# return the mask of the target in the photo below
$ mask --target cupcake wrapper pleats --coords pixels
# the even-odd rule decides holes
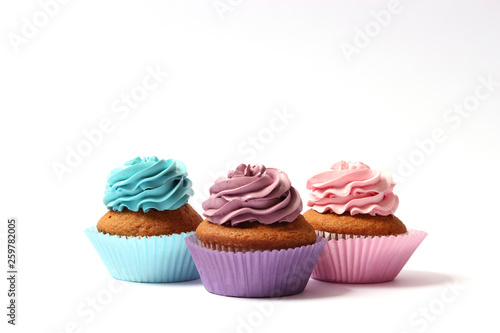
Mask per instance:
[[[391,281],[399,274],[403,267],[420,244],[427,235],[425,231],[409,230],[407,233],[396,236],[379,236],[360,238],[345,237],[342,235],[330,234],[319,231],[316,233],[329,239],[323,251],[320,256],[312,274],[312,278],[329,282],[352,283],[374,283]]]
[[[318,258],[327,241],[318,235],[315,244],[284,250],[245,252],[237,252],[221,251],[200,247],[196,234],[188,236],[185,240],[200,274],[201,279],[207,291],[218,295],[244,297],[271,297],[291,295],[303,292]]]
[[[95,226],[85,229],[85,233],[92,243],[111,275],[116,279],[134,282],[177,282],[197,279],[199,276],[192,258],[185,243],[184,239],[195,232],[167,235],[169,236],[135,237],[124,237],[100,233]]]

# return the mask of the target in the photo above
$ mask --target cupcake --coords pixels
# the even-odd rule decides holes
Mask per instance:
[[[111,171],[108,177],[103,201],[108,210],[95,226],[89,228],[85,231],[111,275],[117,279],[136,282],[174,282],[192,280],[199,276],[184,240],[188,236],[193,233],[203,219],[187,202],[193,194],[192,183],[187,177],[186,166],[181,162],[173,159],[161,160],[154,156],[147,158],[138,157]]]
[[[314,227],[317,235],[324,237],[328,241],[313,271],[312,277],[319,280],[346,283],[373,283],[391,281],[397,276],[416,249],[426,236],[426,232],[415,230],[408,230],[403,222],[394,215],[399,203],[398,197],[393,193],[394,183],[389,173],[373,170],[364,163],[341,161],[333,165],[330,170],[317,174],[307,181],[310,198],[308,206],[313,207],[304,214],[305,219]]]
[[[270,297],[296,294],[303,291],[326,241],[318,236],[300,213],[302,209],[302,201],[296,189],[292,187],[289,178],[283,171],[261,165],[255,166],[241,164],[225,178],[219,178],[210,189],[210,196],[203,204],[205,220],[197,227],[196,234],[186,238],[186,242],[192,255],[205,288],[211,293],[228,296],[249,297]]]

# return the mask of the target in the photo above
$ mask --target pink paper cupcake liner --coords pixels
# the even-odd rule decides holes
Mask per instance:
[[[185,240],[200,275],[201,280],[207,291],[218,295],[242,297],[272,297],[292,295],[300,293],[304,290],[319,256],[327,241],[318,235],[315,244],[284,250],[241,252],[220,251],[201,247],[195,234],[188,236]]]
[[[312,278],[323,281],[345,283],[376,283],[390,281],[397,276],[416,249],[427,235],[425,231],[409,230],[406,234],[396,236],[352,237],[345,235],[329,234],[317,230],[317,234],[324,236],[328,241],[316,264],[312,273]]]

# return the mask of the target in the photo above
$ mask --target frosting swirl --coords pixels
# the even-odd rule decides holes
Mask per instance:
[[[302,209],[302,201],[297,190],[293,187],[286,173],[278,169],[266,167],[262,165],[252,165],[241,164],[233,171],[229,171],[227,178],[218,178],[210,189],[210,197],[202,205],[205,217],[212,223],[221,224],[228,222],[233,226],[246,221],[256,221],[266,225],[278,222],[292,222],[298,217]]]
[[[347,211],[352,215],[358,214],[383,215],[390,215],[395,213],[399,203],[399,198],[392,192],[395,184],[392,180],[392,176],[388,173],[370,169],[370,167],[360,162],[351,162],[341,161],[334,164],[330,170],[318,174],[314,176],[307,181],[307,189],[310,190],[310,199],[308,205],[320,213],[330,211],[337,214],[342,214]]]
[[[108,177],[103,201],[107,208],[116,211],[121,211],[126,208],[132,211],[142,210],[146,213],[149,209],[164,210],[175,210],[185,204],[193,193],[191,180],[187,178],[186,166],[182,162],[172,159],[164,160],[160,160],[155,156],[151,157],[143,158],[138,157],[127,162],[122,166],[112,170]]]

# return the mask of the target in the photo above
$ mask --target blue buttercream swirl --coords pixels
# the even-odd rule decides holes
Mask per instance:
[[[191,180],[187,178],[186,165],[180,161],[173,159],[164,160],[153,157],[142,158],[138,157],[127,162],[122,166],[112,170],[108,177],[103,201],[107,208],[116,211],[121,211],[125,208],[133,211],[137,211],[141,210],[148,213],[149,209],[164,210],[175,210],[185,204],[193,193]]]

